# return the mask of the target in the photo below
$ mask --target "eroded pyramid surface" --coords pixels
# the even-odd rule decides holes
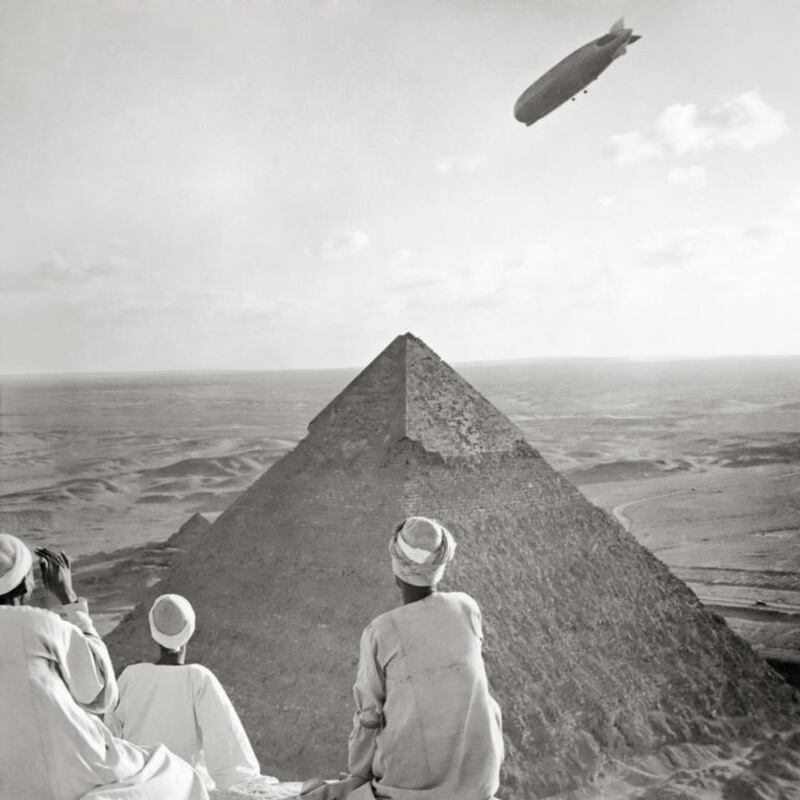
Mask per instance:
[[[387,539],[396,522],[412,513],[437,517],[454,533],[459,546],[442,588],[468,591],[482,606],[485,624],[485,653],[492,689],[503,708],[507,753],[501,797],[529,800],[569,789],[597,774],[604,764],[672,741],[725,741],[746,724],[796,714],[795,693],[741,640],[702,607],[693,594],[607,514],[591,504],[525,441],[521,431],[418,339],[409,334],[397,338],[310,423],[307,437],[272,467],[224,513],[151,595],[173,590],[188,596],[197,609],[198,626],[188,659],[204,662],[220,676],[242,717],[266,772],[294,779],[344,770],[360,630],[375,616],[399,602],[387,554]],[[144,606],[131,614],[109,638],[117,668],[151,653]]]

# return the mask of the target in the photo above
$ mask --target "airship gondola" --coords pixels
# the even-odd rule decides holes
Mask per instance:
[[[624,25],[624,20],[620,19],[611,28],[609,32],[576,50],[539,78],[520,96],[514,107],[514,115],[517,120],[529,126],[581,92],[593,81],[617,58],[625,54],[627,46],[642,38]]]

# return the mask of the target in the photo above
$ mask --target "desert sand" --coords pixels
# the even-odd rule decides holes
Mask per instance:
[[[771,464],[738,468],[711,466],[702,471],[676,473],[654,478],[608,481],[580,484],[581,491],[593,502],[611,513],[696,593],[703,603],[724,617],[728,625],[768,659],[782,665],[791,674],[791,665],[800,662],[800,548],[796,545],[800,534],[800,471],[795,464]]]

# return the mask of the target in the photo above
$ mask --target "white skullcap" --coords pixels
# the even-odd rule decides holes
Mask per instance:
[[[149,613],[149,620],[151,636],[157,643],[170,650],[178,650],[189,641],[195,630],[195,612],[188,600],[179,594],[165,594],[158,597],[154,602]]]
[[[31,569],[33,561],[31,552],[21,540],[9,534],[0,534],[0,595],[7,594],[16,588],[25,578]]]

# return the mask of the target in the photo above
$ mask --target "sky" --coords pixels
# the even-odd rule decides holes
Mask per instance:
[[[800,6],[795,0],[285,0],[0,0],[0,373],[198,369],[282,369],[364,365],[398,334],[413,331],[449,361],[559,356],[662,357],[800,353],[800,144],[800,83],[796,59]],[[575,48],[603,34],[621,16],[642,38],[579,97],[527,129],[512,118],[515,99],[532,81]]]

